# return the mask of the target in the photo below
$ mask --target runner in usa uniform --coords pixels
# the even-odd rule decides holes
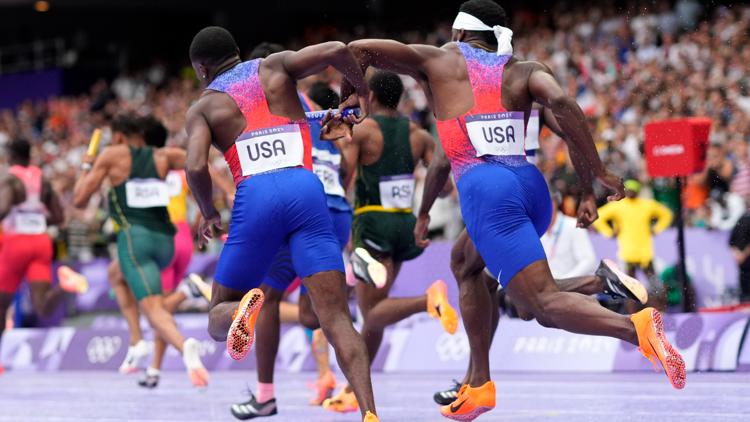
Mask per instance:
[[[5,318],[9,307],[22,280],[26,279],[30,286],[32,304],[36,313],[45,317],[55,310],[63,296],[64,291],[79,293],[88,288],[83,278],[71,278],[69,283],[65,283],[55,287],[51,285],[52,271],[53,244],[47,232],[47,225],[57,225],[63,221],[64,216],[59,198],[47,180],[43,178],[41,169],[30,164],[31,156],[31,146],[26,140],[18,139],[7,144],[7,150],[11,166],[6,174],[0,176],[0,220],[2,224],[3,243],[0,249],[0,339],[5,328]]]
[[[482,349],[472,349],[468,368],[464,378],[461,382],[454,381],[453,387],[443,391],[437,391],[433,397],[439,405],[448,405],[456,399],[461,387],[465,384],[471,384],[475,378],[481,379],[484,373],[489,372],[489,368],[480,366],[489,363],[490,346],[499,322],[502,291],[498,289],[497,278],[489,273],[482,258],[464,229],[454,244],[451,253],[451,269],[459,285],[461,307],[465,314],[471,314],[473,308],[483,309],[490,300],[492,309],[489,331],[485,330],[480,333]],[[603,260],[594,275],[555,280],[556,285],[561,291],[574,292],[589,295],[603,293],[613,297],[632,300],[645,304],[648,297],[646,289],[639,281],[624,274],[610,260]],[[539,148],[538,139],[540,120],[561,138],[565,137],[549,111],[534,109],[526,127],[526,158],[531,163],[535,163],[535,150]],[[442,151],[438,149],[430,166],[426,178],[431,182],[442,180],[444,176],[439,172],[450,172],[450,162]],[[437,197],[424,195],[419,214],[425,217]],[[426,226],[416,228],[414,235],[418,245],[425,248],[430,242],[424,238]],[[588,206],[586,202],[595,201],[594,197],[590,195],[582,199],[581,211],[585,212]],[[517,310],[521,318],[527,320],[534,319],[532,315],[522,308]],[[486,317],[470,326],[481,326],[488,321]],[[424,224],[430,223],[428,219],[423,217],[420,221]]]
[[[285,246],[278,251],[260,289],[264,292],[264,303],[258,318],[256,333],[256,354],[258,383],[255,394],[251,393],[247,401],[235,404],[231,408],[232,414],[239,419],[247,419],[275,415],[277,411],[273,380],[279,343],[280,325],[280,305],[286,292],[296,288],[293,284],[297,278],[289,246]],[[343,251],[349,241],[351,226],[351,208],[347,202],[340,172],[342,165],[342,156],[335,143],[320,139],[321,121],[311,120],[309,124],[312,143],[312,159],[313,171],[322,183],[326,198],[326,202],[340,250]],[[306,293],[306,288],[302,284],[299,302],[299,319],[306,327],[317,328],[317,319],[312,311],[309,297]],[[322,373],[317,383],[317,387],[320,391],[314,402],[319,405],[328,398],[335,387],[335,379],[332,372],[329,370]],[[271,54],[284,51],[280,44],[262,43],[251,52],[250,59],[264,58]],[[319,106],[306,94],[299,92],[299,99],[305,112],[320,110]],[[329,92],[320,93],[325,97],[333,96],[335,103],[331,107],[338,107],[338,95],[326,88]],[[324,341],[325,354],[324,365],[328,363],[328,343]]]
[[[212,144],[222,151],[234,176],[237,187],[229,234],[217,267],[209,317],[209,333],[218,341],[227,340],[228,353],[237,360],[245,357],[253,341],[255,323],[264,297],[260,287],[280,247],[289,247],[294,269],[308,290],[313,307],[323,330],[336,351],[337,358],[360,403],[364,421],[376,421],[367,353],[363,340],[353,327],[344,290],[344,267],[339,243],[335,235],[322,184],[312,171],[312,144],[308,125],[295,86],[297,80],[319,72],[330,65],[339,70],[360,95],[363,119],[367,111],[367,87],[358,65],[344,44],[333,42],[308,47],[296,52],[288,51],[272,54],[266,58],[242,62],[234,39],[224,28],[208,27],[197,33],[190,47],[190,58],[197,75],[206,89],[187,115],[188,147],[187,175],[191,189],[205,219],[200,228],[203,238],[211,237],[213,228],[220,225],[220,218],[211,200],[211,178],[208,172],[208,152]],[[334,121],[327,120],[322,132],[328,140],[343,137],[348,130],[340,117]]]
[[[113,144],[104,149],[98,157],[88,155],[84,158],[81,176],[75,184],[73,202],[76,207],[85,207],[92,194],[100,189],[106,178],[112,186],[109,192],[109,207],[111,216],[118,226],[117,243],[118,261],[123,275],[132,293],[156,334],[180,352],[192,383],[197,387],[207,387],[208,375],[200,359],[200,343],[192,338],[185,339],[179,331],[164,298],[160,272],[170,264],[174,254],[174,227],[170,221],[166,206],[169,201],[169,190],[165,180],[169,171],[185,167],[185,153],[182,149],[169,147],[156,149],[146,145],[140,120],[132,114],[117,116],[112,122]]]
[[[487,266],[514,303],[529,312],[540,324],[583,334],[612,336],[639,346],[646,357],[659,361],[673,387],[683,388],[685,383],[684,361],[666,340],[661,315],[651,307],[629,317],[606,310],[583,295],[559,291],[552,278],[539,237],[547,228],[551,215],[549,195],[541,173],[526,161],[523,143],[525,123],[534,101],[550,109],[569,142],[575,145],[571,157],[587,163],[589,171],[578,172],[581,179],[590,180],[593,176],[616,193],[611,200],[622,199],[622,181],[605,170],[599,158],[582,112],[573,98],[567,97],[548,69],[541,63],[520,61],[512,57],[511,32],[506,26],[505,11],[492,0],[471,0],[462,4],[453,26],[453,42],[440,48],[423,45],[407,45],[389,40],[359,40],[348,44],[364,70],[371,66],[409,74],[421,83],[431,103],[437,120],[440,138],[456,179],[462,210],[468,233]],[[460,420],[470,420],[495,406],[494,385],[486,372],[481,378],[462,387],[455,402],[440,409],[444,416]],[[473,321],[482,321],[478,329],[489,333],[490,302],[479,309],[483,315],[463,315],[470,341],[475,343],[484,336],[473,331]],[[586,225],[596,217],[595,207],[579,212],[579,224]],[[430,189],[441,189],[443,180],[431,184]],[[353,91],[350,87],[342,86],[344,95]]]

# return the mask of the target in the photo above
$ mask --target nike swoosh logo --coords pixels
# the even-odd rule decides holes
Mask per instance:
[[[454,413],[458,412],[459,410],[468,399],[466,399],[457,405],[451,405],[450,408],[451,412]]]

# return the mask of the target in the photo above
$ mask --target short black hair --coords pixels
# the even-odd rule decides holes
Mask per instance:
[[[400,77],[395,73],[387,71],[379,70],[370,78],[368,85],[370,89],[379,103],[388,108],[395,109],[397,108],[404,90],[404,87]]]
[[[161,148],[165,146],[168,135],[168,131],[161,121],[153,116],[149,115],[149,116],[142,117],[140,122],[145,143],[155,148]]]
[[[197,62],[212,65],[218,65],[223,61],[237,54],[239,49],[232,35],[224,28],[217,26],[211,26],[203,29],[195,35],[190,45],[189,54],[191,62]]]
[[[493,0],[469,0],[461,4],[459,11],[472,15],[481,21],[486,25],[491,27],[497,25],[507,27],[507,16],[505,10]],[[465,31],[474,35],[491,45],[497,45],[497,40],[493,31],[469,31]]]
[[[29,141],[23,138],[16,138],[8,144],[8,150],[11,161],[20,163],[24,164],[29,162],[31,158],[31,145]]]
[[[285,49],[282,45],[274,43],[266,42],[262,42],[255,47],[251,52],[249,58],[250,60],[260,58],[265,58],[272,54],[284,51]]]
[[[338,107],[340,102],[340,96],[325,83],[318,81],[313,84],[309,89],[307,93],[309,98],[323,109],[325,110],[330,109],[334,109]]]
[[[113,133],[118,132],[128,136],[139,135],[143,135],[142,127],[138,117],[131,113],[122,113],[113,118],[110,126]]]

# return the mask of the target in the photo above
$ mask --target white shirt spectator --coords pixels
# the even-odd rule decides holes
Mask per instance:
[[[540,238],[545,251],[552,274],[555,279],[562,279],[593,274],[596,268],[597,259],[587,231],[576,227],[576,220],[557,211],[550,229]]]

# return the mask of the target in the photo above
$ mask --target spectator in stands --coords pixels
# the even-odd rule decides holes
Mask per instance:
[[[626,198],[616,202],[611,202],[599,208],[599,218],[592,226],[606,237],[617,237],[619,259],[625,263],[627,274],[634,278],[639,268],[650,282],[649,297],[657,302],[663,302],[664,290],[655,272],[653,264],[654,255],[653,240],[653,235],[660,233],[669,227],[672,221],[672,213],[668,208],[652,199],[639,197],[642,183],[631,179],[624,182]]]
[[[562,194],[557,190],[551,187],[551,194],[553,209],[552,219],[549,227],[541,239],[553,277],[557,280],[594,274],[597,264],[597,258],[590,240],[587,230],[578,228],[576,219],[563,214],[559,209],[563,199]]]
[[[731,233],[729,244],[733,255],[738,265],[739,274],[740,296],[740,301],[745,302],[750,301],[750,210],[740,218]]]

